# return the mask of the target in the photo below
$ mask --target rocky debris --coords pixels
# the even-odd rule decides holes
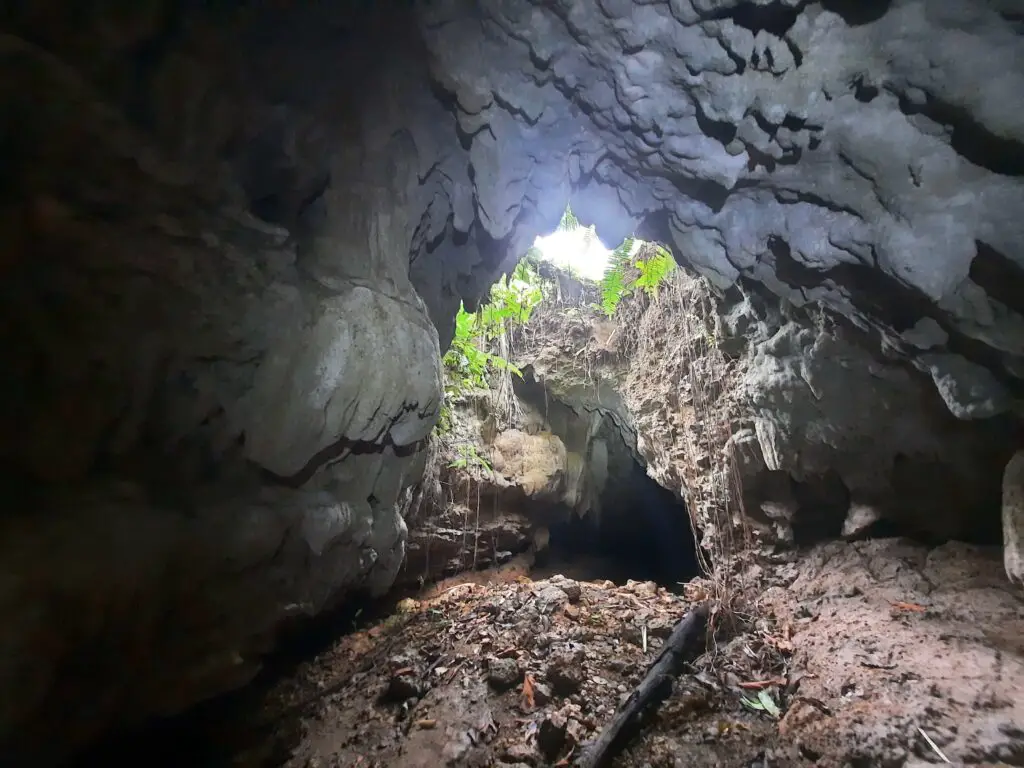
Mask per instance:
[[[1024,746],[1024,704],[1016,694],[1024,685],[1022,602],[1005,586],[997,553],[956,544],[930,550],[898,539],[820,546],[809,552],[807,568],[798,576],[768,571],[747,588],[754,611],[715,615],[719,638],[674,681],[672,692],[619,759],[625,768],[649,765],[761,765],[836,768],[857,761],[872,765],[938,760],[921,730],[954,762],[1014,764]],[[636,581],[623,586],[581,581],[579,600],[543,614],[535,598],[565,578],[544,581],[469,585],[423,600],[387,624],[349,635],[272,691],[261,705],[291,753],[286,768],[300,768],[313,759],[325,766],[437,766],[438,755],[448,755],[452,766],[524,764],[534,767],[569,764],[592,742],[637,685],[662,646],[662,638],[635,630],[659,620],[671,626],[715,585],[696,581],[682,597]],[[426,691],[414,702],[386,703],[363,693],[388,690],[401,663]],[[294,702],[305,702],[300,726],[287,726]],[[500,670],[503,684],[497,689],[488,681]]]

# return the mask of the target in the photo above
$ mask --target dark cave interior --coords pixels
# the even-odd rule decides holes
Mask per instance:
[[[626,477],[604,492],[600,516],[570,514],[568,520],[550,527],[550,553],[537,564],[545,573],[564,565],[571,575],[578,572],[581,578],[608,580],[623,584],[626,580],[653,581],[671,591],[700,574],[694,536],[691,530],[686,506],[670,491],[657,484],[638,463],[633,462]]]
[[[853,535],[845,536],[849,540],[860,540],[890,538],[908,538],[933,548],[954,540],[981,546],[999,546],[1002,542],[999,482],[995,475],[980,487],[982,492],[968,500],[936,494],[934,478],[942,469],[937,463],[898,455],[892,470],[893,497],[881,506],[884,515]],[[843,537],[843,528],[851,503],[850,491],[835,471],[789,483],[798,509],[792,521],[793,543],[799,549]],[[969,521],[949,512],[969,503],[973,504],[976,513]]]

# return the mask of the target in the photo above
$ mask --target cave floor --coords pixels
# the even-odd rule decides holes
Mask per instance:
[[[750,564],[735,583],[748,584],[736,631],[724,634],[676,681],[672,695],[613,765],[623,766],[896,766],[943,762],[939,750],[953,763],[1024,765],[1024,603],[1003,578],[998,552],[953,543],[932,550],[901,539],[821,545],[793,562]],[[259,765],[275,748],[288,768],[312,767],[571,766],[581,743],[597,735],[642,676],[675,623],[712,585],[697,579],[678,595],[647,583],[587,582],[529,572],[515,561],[496,571],[463,575],[403,601],[388,620],[352,633],[263,694],[261,720],[277,724],[267,737],[235,757],[234,765]],[[761,692],[767,701],[760,710],[743,704]]]

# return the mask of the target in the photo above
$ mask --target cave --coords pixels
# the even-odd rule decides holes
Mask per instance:
[[[730,462],[753,518],[792,513],[789,500],[753,494],[765,474],[837,478],[849,494],[822,518],[801,509],[799,542],[814,551],[788,571],[771,552],[744,568],[800,595],[811,612],[814,563],[870,554],[904,593],[878,597],[886,605],[941,596],[944,581],[987,585],[976,620],[914,626],[938,660],[956,657],[942,642],[969,634],[979,655],[999,648],[1002,676],[971,706],[947,691],[949,719],[898,691],[899,722],[922,722],[955,758],[1020,762],[1021,702],[999,688],[1018,680],[1019,594],[1023,573],[1020,477],[1004,471],[1023,444],[1024,318],[1015,288],[1024,272],[1024,38],[1005,2],[852,2],[429,0],[335,3],[154,2],[69,4],[30,0],[0,10],[0,169],[0,340],[5,356],[1,484],[11,507],[0,518],[0,764],[57,767],[111,731],[181,714],[255,682],[287,629],[346,609],[358,593],[377,599],[394,588],[420,522],[405,513],[419,485],[444,396],[441,368],[460,304],[472,308],[569,206],[610,247],[633,235],[664,244],[687,273],[702,281],[714,321],[699,329],[742,365],[743,417],[724,425],[684,419],[696,395],[671,356],[688,325],[645,358],[653,374],[634,390],[637,451],[668,492],[626,479],[640,501],[609,501],[608,508],[672,527],[656,544],[679,543],[678,568],[690,574],[691,518],[703,544],[717,542],[743,511],[729,507],[717,527],[705,508],[668,499],[689,486],[673,463],[682,434],[713,442],[708,474]],[[917,540],[842,548],[835,523],[866,505]],[[853,764],[895,764],[922,747],[894,739],[851,751]],[[596,551],[651,552],[610,523],[596,529]],[[826,676],[805,677],[809,698],[829,698]],[[852,650],[835,658],[859,675]],[[903,456],[930,472],[904,474]],[[954,549],[956,541],[1003,546]]]
[[[694,537],[685,505],[675,495],[652,480],[641,465],[634,463],[619,483],[606,493],[599,518],[570,514],[567,519],[551,526],[549,551],[534,567],[543,573],[555,572],[588,580],[606,580],[624,584],[627,580],[652,581],[671,590],[680,590],[683,584],[701,573]]]

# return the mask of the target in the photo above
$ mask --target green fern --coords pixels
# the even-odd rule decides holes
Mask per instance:
[[[676,266],[675,260],[669,252],[661,246],[655,246],[653,254],[649,258],[636,260],[635,265],[640,274],[635,283],[635,287],[645,292],[652,297],[656,297],[658,288],[667,278]]]
[[[541,280],[536,270],[527,259],[519,263],[510,275],[503,275],[491,289],[490,300],[475,313],[468,313],[462,304],[456,316],[455,332],[449,348],[442,360],[444,372],[444,399],[437,428],[439,434],[450,433],[452,426],[452,402],[470,391],[488,388],[488,377],[494,372],[522,377],[522,372],[507,359],[490,351],[494,346],[494,340],[529,321],[533,312],[542,299]]]
[[[578,229],[582,226],[578,219],[568,205],[558,225],[558,231],[574,231]]]
[[[642,290],[650,296],[655,297],[661,284],[667,279],[676,266],[674,259],[669,251],[661,246],[637,240],[631,237],[625,240],[610,256],[601,284],[601,310],[609,318],[613,316],[623,298],[630,295],[636,290]],[[635,248],[639,241],[641,247]]]
[[[601,291],[601,309],[608,318],[613,316],[619,303],[630,291],[626,278],[626,271],[629,265],[629,260],[635,244],[635,238],[629,236],[610,254],[607,266],[600,285]]]

